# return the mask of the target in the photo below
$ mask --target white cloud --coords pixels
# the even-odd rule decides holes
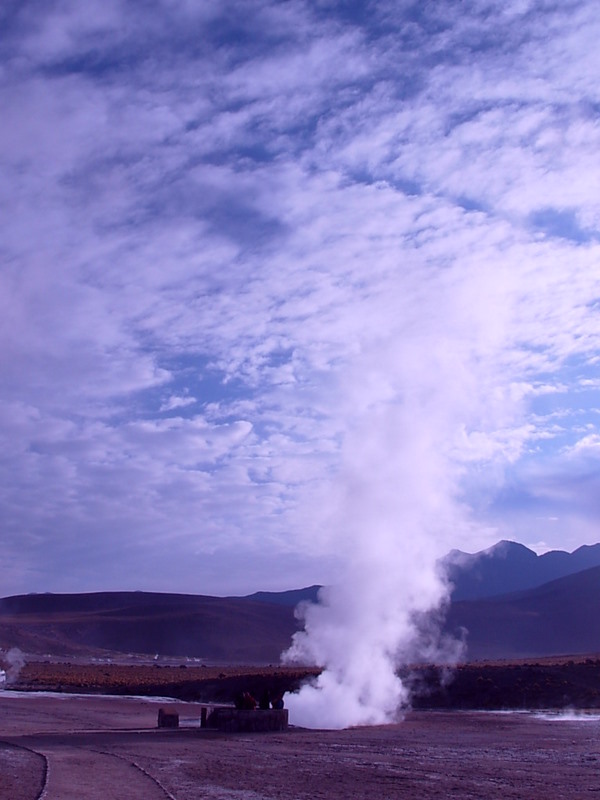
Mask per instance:
[[[159,411],[162,412],[166,412],[196,404],[198,400],[194,397],[171,395],[166,401],[161,404]]]
[[[129,2],[95,5],[84,14],[76,3],[36,10],[26,2],[2,52],[2,201],[1,345],[5,402],[2,467],[8,554],[27,533],[23,568],[13,590],[46,589],[56,559],[73,559],[72,588],[88,586],[90,573],[77,541],[93,542],[105,564],[92,589],[116,584],[116,562],[141,559],[151,584],[156,548],[167,542],[183,589],[196,589],[196,565],[187,556],[237,550],[326,555],[337,549],[346,470],[404,474],[403,443],[394,428],[428,430],[415,468],[426,474],[429,451],[438,453],[439,493],[424,479],[458,536],[470,538],[475,522],[462,504],[481,508],[519,461],[565,448],[565,428],[586,423],[577,392],[597,389],[592,366],[598,350],[598,260],[596,15],[593,4],[581,1],[563,10],[528,4],[469,4],[459,18],[449,6],[432,27],[429,7],[409,23],[406,4],[374,4],[373,24],[298,4],[262,4],[248,20],[238,6],[156,3],[153,15],[137,16]],[[276,577],[253,556],[255,588],[267,588]],[[537,400],[559,396],[564,408],[530,413]],[[374,502],[405,514],[373,486]],[[49,572],[36,585],[31,573],[46,560]],[[558,459],[558,477],[572,474],[572,461]],[[449,544],[441,530],[434,550]]]
[[[600,434],[592,433],[578,440],[572,447],[568,448],[567,453],[568,457],[588,456],[586,455],[596,456],[600,455]]]

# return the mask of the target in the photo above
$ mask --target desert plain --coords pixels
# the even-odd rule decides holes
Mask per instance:
[[[411,710],[396,724],[340,730],[308,730],[292,726],[285,732],[234,734],[200,728],[200,703],[155,697],[6,690],[0,693],[0,799],[5,800],[166,800],[273,800],[397,798],[510,798],[550,800],[588,798],[600,795],[600,718],[596,712],[433,710]],[[157,714],[160,707],[178,712],[181,726],[173,730],[157,728]],[[231,671],[219,672],[225,682]]]

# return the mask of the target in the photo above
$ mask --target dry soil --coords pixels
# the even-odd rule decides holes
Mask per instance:
[[[320,731],[292,728],[284,733],[252,734],[226,734],[199,729],[199,706],[185,703],[162,703],[163,707],[179,711],[182,727],[176,730],[156,729],[159,703],[144,699],[116,697],[24,694],[0,693],[0,799],[5,800],[112,800],[199,800],[288,800],[388,798],[502,798],[570,800],[600,796],[600,720],[586,715],[570,720],[532,714],[422,711],[410,713],[400,724],[340,731]]]

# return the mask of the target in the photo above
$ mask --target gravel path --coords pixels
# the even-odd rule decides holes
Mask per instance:
[[[47,769],[47,764],[44,756],[20,746],[0,742],[0,798],[8,800],[37,800],[44,788]]]
[[[172,800],[172,795],[132,759],[126,756],[100,752],[83,746],[74,747],[72,742],[68,739],[56,747],[39,747],[48,760],[47,781],[40,800],[104,800],[115,797],[125,800]]]

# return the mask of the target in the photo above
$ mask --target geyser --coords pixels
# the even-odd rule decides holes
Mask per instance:
[[[410,700],[408,691],[396,673],[400,663],[420,656],[422,647],[432,648],[431,626],[426,640],[419,635],[422,616],[442,606],[449,591],[437,564],[446,544],[448,525],[458,524],[459,506],[455,499],[457,471],[450,468],[448,452],[433,414],[426,429],[415,425],[411,404],[385,405],[348,439],[347,460],[340,480],[344,487],[338,511],[340,579],[334,586],[322,591],[321,602],[299,608],[305,629],[295,635],[291,648],[283,655],[285,661],[315,664],[325,668],[315,683],[285,697],[292,723],[308,727],[332,728],[385,723],[397,720]]]

